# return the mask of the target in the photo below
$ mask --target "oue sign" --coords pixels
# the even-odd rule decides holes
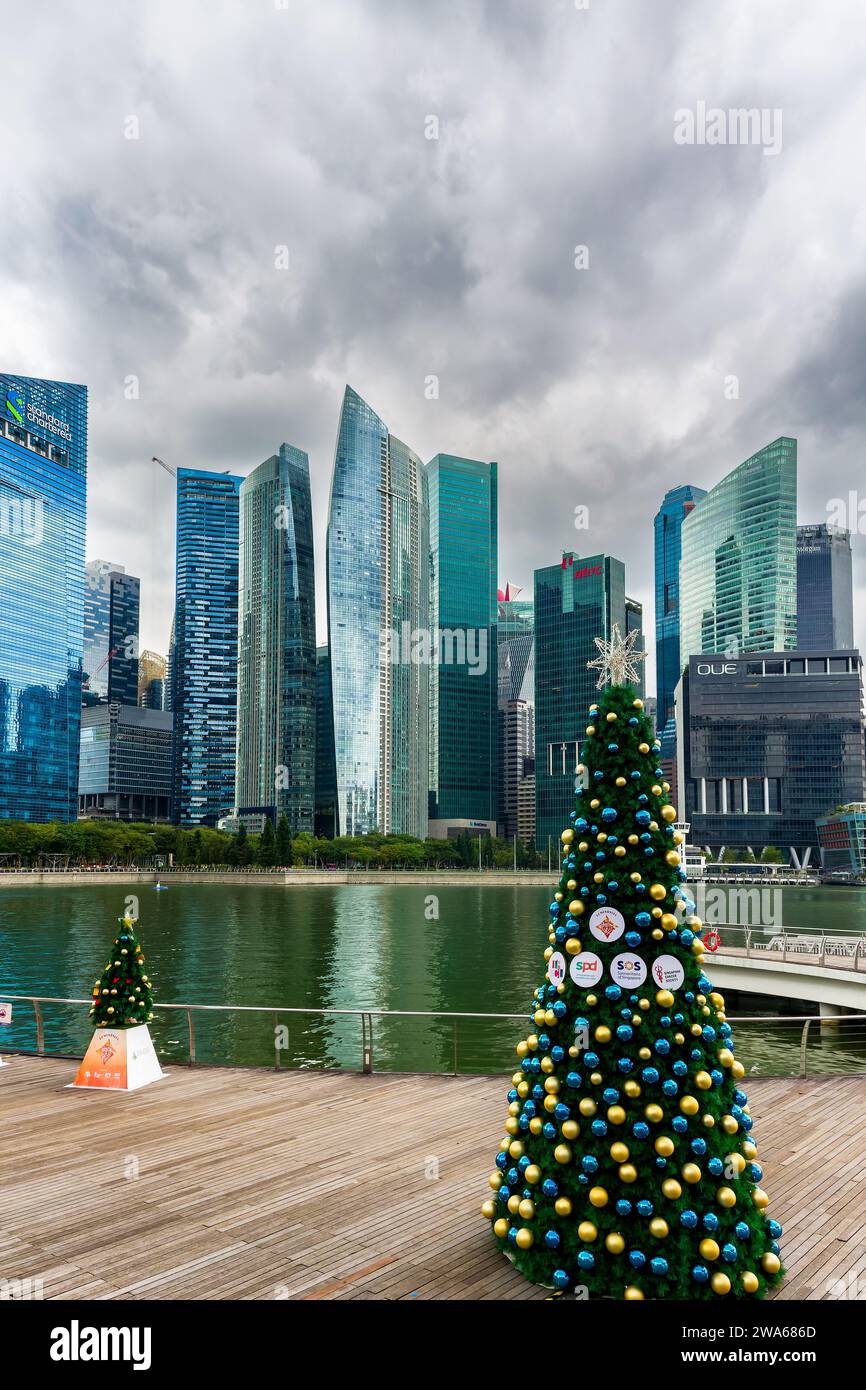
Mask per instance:
[[[697,666],[697,672],[698,676],[714,675],[718,676],[723,675],[736,674],[738,669],[736,663],[726,662],[724,663],[699,663]]]

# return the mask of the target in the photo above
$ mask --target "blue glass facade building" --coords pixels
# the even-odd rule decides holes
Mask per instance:
[[[76,819],[77,807],[82,670],[87,454],[87,392],[84,386],[0,373],[0,818],[40,821]]]
[[[437,639],[437,655],[430,672],[430,776],[429,811],[431,835],[445,837],[448,821],[487,821],[495,833],[497,817],[497,621],[498,465],[439,453],[427,465],[431,560],[431,628]]]
[[[339,830],[341,834],[400,833],[423,837],[427,833],[429,682],[429,659],[417,659],[413,633],[430,631],[430,548],[426,474],[418,455],[391,434],[369,405],[347,386],[340,416],[331,493],[327,543],[327,586]]]
[[[126,573],[124,566],[95,559],[85,565],[86,580],[84,606],[83,694],[85,705],[105,702],[132,705],[138,704],[140,579]]]
[[[797,646],[799,650],[840,649],[854,647],[852,557],[850,531],[824,523],[798,526],[796,545],[797,573]]]
[[[682,522],[706,494],[705,490],[693,485],[679,485],[666,493],[654,520],[655,609],[657,696],[656,720],[659,733],[664,733],[675,712],[675,691],[681,675],[680,660],[680,570],[682,550]],[[668,737],[671,743],[669,756],[673,755],[672,725]]]
[[[185,826],[213,825],[234,806],[237,714],[238,630],[239,493],[243,478],[231,474],[179,468],[177,480],[176,601],[170,658],[171,706],[174,716],[173,778],[173,820]]]
[[[237,757],[235,805],[239,807],[273,807],[273,820],[285,814],[292,834],[314,831],[316,736],[316,662],[313,534],[308,455],[285,443],[245,479],[240,490],[240,589]]]

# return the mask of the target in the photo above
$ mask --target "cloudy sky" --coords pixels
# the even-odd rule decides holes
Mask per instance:
[[[533,567],[558,561],[563,548],[617,553],[652,625],[652,517],[666,488],[686,480],[706,486],[780,433],[799,438],[799,520],[824,520],[832,500],[856,489],[866,508],[866,201],[863,196],[866,40],[861,1],[717,0],[713,5],[664,0],[109,0],[32,1],[17,14],[14,52],[7,47],[0,98],[6,150],[0,245],[3,370],[84,382],[90,387],[89,555],[121,562],[143,579],[142,643],[165,651],[171,622],[174,529],[172,480],[149,460],[247,473],[285,440],[309,451],[322,579],[328,493],[340,396],[347,380],[425,460],[440,450],[500,461],[500,577],[531,587]],[[678,144],[676,111],[765,109],[764,143]],[[866,538],[854,538],[859,640],[866,641]],[[589,507],[589,530],[574,530],[575,507]],[[324,590],[319,582],[319,634],[324,636]]]

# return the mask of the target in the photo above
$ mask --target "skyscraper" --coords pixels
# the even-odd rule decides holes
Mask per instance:
[[[534,839],[535,823],[534,783],[535,679],[534,648],[534,606],[532,600],[520,600],[516,596],[520,591],[507,584],[498,594],[498,824],[505,838]]]
[[[177,482],[176,600],[171,657],[171,707],[174,714],[173,779],[175,822],[187,826],[212,825],[234,805],[237,709],[239,495],[242,477],[202,470],[178,469]]]
[[[796,524],[797,446],[795,439],[781,437],[756,453],[715,485],[682,522],[680,673],[686,668],[690,656],[704,654],[736,655],[747,652],[790,649],[796,645]]]
[[[77,810],[79,738],[81,707],[87,454],[87,392],[84,386],[0,373],[0,818],[40,821],[75,819]]]
[[[108,702],[135,706],[138,701],[138,666],[140,579],[126,573],[124,566],[94,559],[85,565],[83,673],[83,698],[85,705]]]
[[[691,485],[678,485],[666,493],[654,521],[655,553],[655,611],[657,690],[657,730],[662,734],[668,721],[674,718],[674,693],[680,677],[680,577],[682,546],[682,523],[706,493],[704,489]]]
[[[497,610],[498,498],[497,465],[440,453],[427,464],[431,561],[431,628],[437,639],[437,655],[430,672],[430,757],[429,834],[444,839],[449,831],[484,822],[495,835],[497,815],[496,777],[497,767]]]
[[[362,834],[374,830],[425,837],[427,830],[429,682],[429,651],[413,634],[430,634],[429,575],[429,522],[426,475],[419,457],[393,436],[372,409],[347,385],[340,418],[331,493],[327,545],[328,615],[340,834]]]
[[[854,647],[852,561],[850,532],[825,523],[797,527],[797,646],[800,650],[847,649]]]
[[[316,648],[316,783],[315,806],[316,834],[329,838],[336,834],[337,811],[337,791],[334,746],[334,727],[330,672],[330,655],[328,646],[324,644]]]
[[[635,599],[626,597],[625,604],[626,627],[624,636],[633,632],[637,633],[636,650],[641,651],[645,649],[643,638],[643,607],[641,602]],[[640,699],[645,696],[645,676],[643,663],[638,663],[639,676],[636,686]]]
[[[165,822],[171,818],[172,784],[172,714],[160,709],[100,702],[82,709],[78,818]]]
[[[285,813],[292,833],[314,832],[316,735],[316,662],[313,536],[308,455],[285,443],[246,478],[240,488],[239,635],[237,760],[235,802],[236,807],[273,807],[276,819]]]
[[[168,708],[171,702],[166,699],[168,679],[166,658],[159,654],[148,650],[140,654],[138,665],[138,679],[137,702],[139,706],[160,710]]]
[[[624,562],[604,554],[580,558],[571,553],[563,555],[561,563],[535,571],[535,742],[536,844],[543,854],[549,842],[556,847],[573,805],[576,770],[587,720],[587,710],[596,695],[596,673],[587,669],[587,662],[598,655],[594,638],[610,639],[614,622],[624,636],[627,628]]]

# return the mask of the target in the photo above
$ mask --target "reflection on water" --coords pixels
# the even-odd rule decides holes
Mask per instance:
[[[140,933],[159,1002],[350,1010],[374,1009],[528,1014],[532,992],[542,977],[549,891],[538,887],[489,886],[441,887],[423,884],[301,887],[177,884],[162,893],[140,888]],[[128,886],[11,888],[0,891],[0,992],[85,998],[101,970],[129,887]],[[356,1017],[233,1012],[193,1015],[197,1061],[274,1066],[276,1023],[287,1027],[282,1065],[361,1067],[361,1020]],[[373,1066],[378,1070],[445,1071],[459,1071],[508,1073],[514,1064],[514,1042],[525,1031],[520,1021],[384,1018],[373,1019]],[[850,932],[866,929],[866,890],[784,889],[784,925]],[[799,1069],[801,1026],[778,1020],[739,1028],[738,1052],[748,1071],[796,1074]],[[809,1072],[866,1068],[865,1033],[843,1024],[811,1030]],[[46,1049],[82,1055],[90,1032],[86,1006],[44,1006]],[[167,1060],[187,1060],[187,1013],[158,1011],[152,1029],[157,1050]],[[32,1008],[20,1003],[0,1042],[11,1049],[36,1047]],[[732,1012],[763,1012],[743,994]],[[817,1012],[812,1006],[796,1005],[796,1012]]]

